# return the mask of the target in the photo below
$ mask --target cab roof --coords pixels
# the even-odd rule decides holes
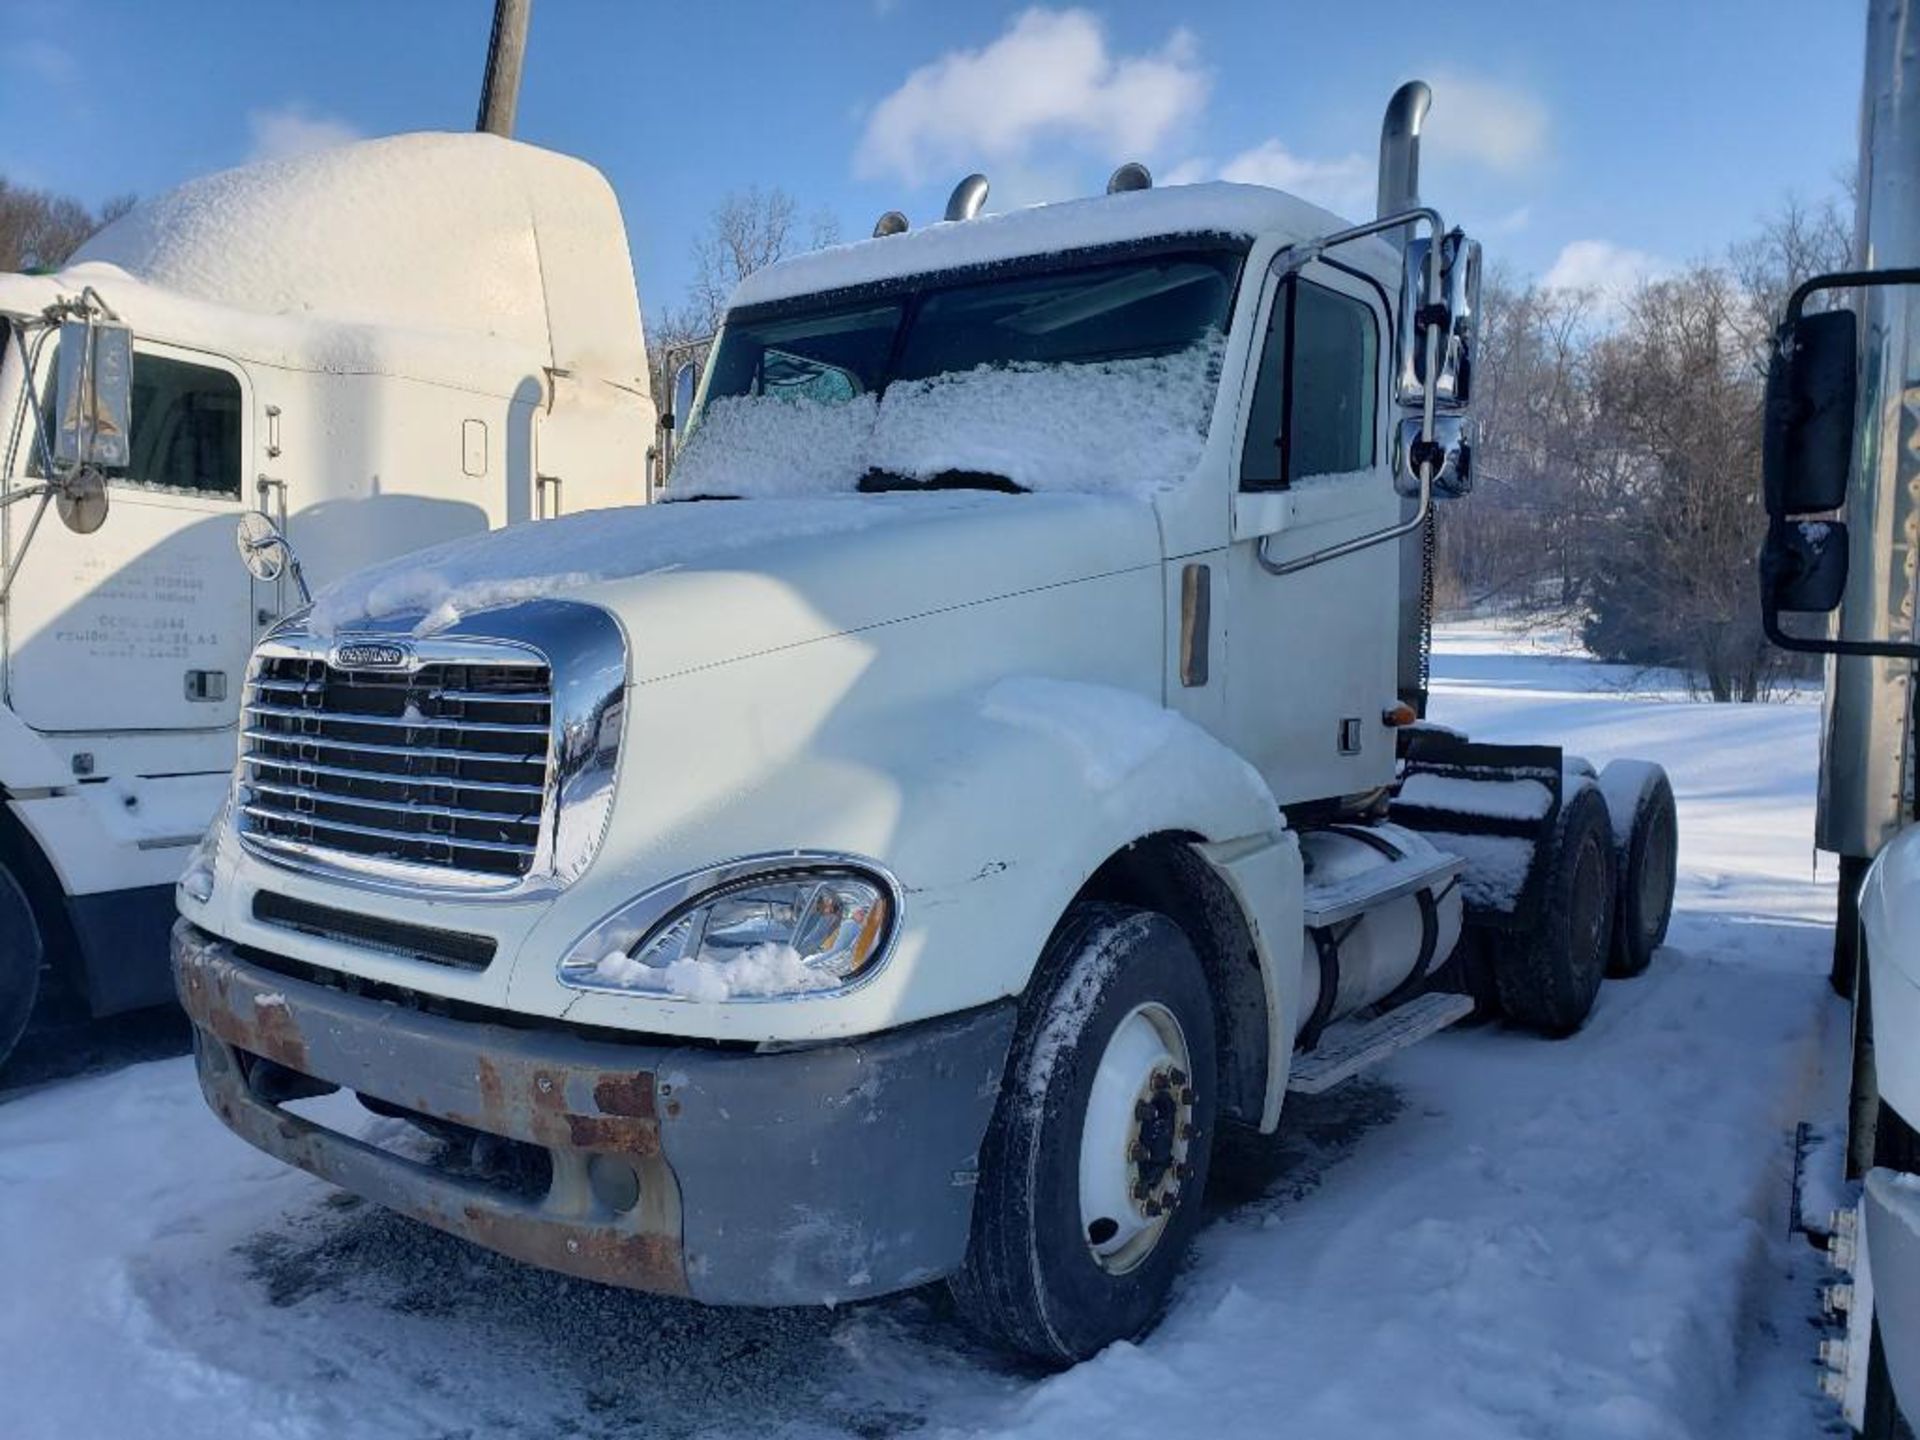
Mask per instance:
[[[918,230],[824,249],[782,261],[745,277],[733,294],[729,308],[742,308],[886,281],[1087,248],[1188,235],[1276,236],[1289,243],[1344,228],[1350,222],[1305,200],[1262,186],[1214,182],[1124,192],[1043,205],[962,221],[937,223]],[[1389,248],[1371,239],[1354,247],[1376,249],[1375,265],[1392,265]]]

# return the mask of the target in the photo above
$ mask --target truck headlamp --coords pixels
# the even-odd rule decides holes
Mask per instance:
[[[814,864],[789,856],[737,863],[677,881],[614,912],[574,945],[560,968],[560,979],[571,986],[702,1000],[767,999],[839,990],[876,970],[890,947],[898,912],[897,887],[880,872],[849,864]]]

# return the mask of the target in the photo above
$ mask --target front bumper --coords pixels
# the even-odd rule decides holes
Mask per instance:
[[[528,1263],[607,1283],[734,1306],[831,1303],[903,1290],[950,1273],[965,1254],[979,1147],[996,1101],[1015,1022],[1012,1002],[856,1040],[768,1053],[589,1038],[565,1029],[449,1017],[283,975],[183,920],[173,930],[173,963],[180,996],[195,1026],[199,1079],[209,1103],[231,1129],[262,1150],[387,1207]],[[543,1161],[544,1190],[466,1169],[399,1153],[293,1113],[281,1100],[339,1088],[465,1134],[496,1137]]]

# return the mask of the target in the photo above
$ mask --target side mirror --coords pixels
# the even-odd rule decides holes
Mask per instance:
[[[1771,524],[1760,556],[1760,578],[1763,595],[1773,611],[1831,613],[1841,605],[1849,572],[1849,543],[1846,524],[1836,521],[1800,521],[1777,519]]]
[[[701,373],[698,362],[687,361],[675,368],[671,389],[671,427],[677,435],[684,436],[693,408]]]
[[[1431,305],[1444,303],[1445,319],[1434,386],[1435,406],[1442,409],[1463,409],[1471,403],[1473,347],[1480,315],[1482,256],[1481,245],[1457,229],[1441,237],[1441,271],[1439,295],[1429,294],[1428,263],[1432,241],[1425,238],[1410,239],[1406,244],[1396,349],[1396,395],[1401,406],[1420,407],[1426,396],[1426,346],[1421,321]]]
[[[272,583],[289,574],[294,581],[302,602],[310,604],[312,598],[296,553],[291,544],[272,519],[263,511],[254,510],[243,513],[239,519],[236,534],[237,547],[243,563],[250,574],[261,583]]]
[[[1765,400],[1763,438],[1763,471],[1766,508],[1775,518],[1837,510],[1845,501],[1851,463],[1856,391],[1857,321],[1853,310],[1837,309],[1791,319],[1781,326],[1770,361]]]
[[[1417,416],[1402,419],[1396,438],[1394,465],[1396,491],[1407,499],[1419,496],[1419,465],[1423,459],[1434,465],[1431,487],[1435,499],[1458,499],[1472,491],[1472,425],[1466,416],[1455,414],[1435,414],[1435,439],[1425,448],[1421,439],[1422,422]]]
[[[68,468],[90,465],[122,469],[130,463],[132,361],[132,331],[124,325],[95,318],[67,320],[61,324],[55,385],[55,417],[52,452],[57,467]]]

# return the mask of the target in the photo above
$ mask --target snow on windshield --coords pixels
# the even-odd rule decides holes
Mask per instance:
[[[675,495],[784,496],[852,491],[870,470],[924,482],[950,472],[980,472],[1004,477],[1027,490],[1120,493],[1145,497],[1182,484],[1199,464],[1219,373],[1223,336],[1212,330],[1204,343],[1165,355],[1083,363],[998,365],[891,384],[882,397],[868,394],[838,405],[763,395],[710,400],[675,469],[670,486]]]

